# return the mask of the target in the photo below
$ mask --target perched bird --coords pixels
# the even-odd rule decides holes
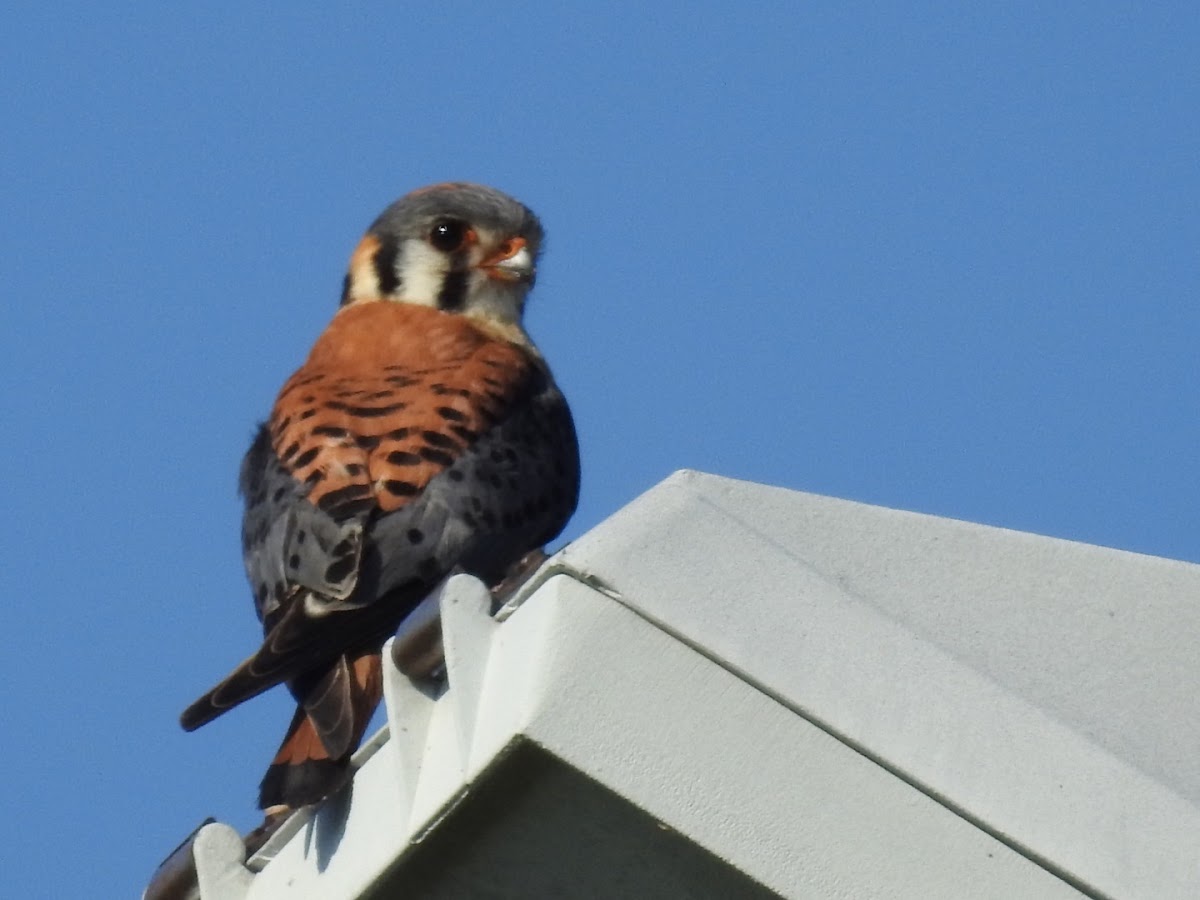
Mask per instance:
[[[381,645],[431,589],[457,566],[494,584],[517,560],[557,536],[575,509],[579,486],[578,446],[570,412],[542,357],[521,324],[544,231],[530,209],[491,187],[451,182],[417,190],[391,205],[373,223],[351,257],[339,309],[299,370],[284,384],[268,421],[260,427],[241,467],[243,556],[265,638],[259,650],[183,713],[180,722],[189,732],[278,683],[286,683],[300,705],[260,786],[259,806],[268,810],[317,802],[339,786],[381,694]]]

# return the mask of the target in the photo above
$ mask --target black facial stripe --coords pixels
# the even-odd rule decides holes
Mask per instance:
[[[348,273],[344,276],[343,280],[341,296],[339,305],[344,306],[349,302],[350,298],[351,275]]]
[[[437,298],[437,308],[446,311],[460,311],[464,306],[466,297],[468,270],[452,270],[446,275]]]
[[[374,257],[373,263],[379,286],[379,292],[381,296],[388,296],[396,293],[401,288],[401,280],[397,272],[396,264],[399,251],[399,244],[395,237],[388,235],[379,235],[380,246]]]

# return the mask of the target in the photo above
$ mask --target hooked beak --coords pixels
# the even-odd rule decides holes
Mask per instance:
[[[507,282],[529,281],[532,277],[534,269],[533,258],[527,246],[525,238],[515,237],[504,242],[495,253],[476,264],[489,278]]]

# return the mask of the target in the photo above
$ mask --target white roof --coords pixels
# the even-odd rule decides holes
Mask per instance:
[[[390,729],[365,748],[351,791],[290,822],[246,870],[230,828],[209,825],[197,836],[196,855],[203,898],[360,897],[373,888],[416,897],[504,896],[647,897],[1048,898],[1094,896],[1164,900],[1200,897],[1200,705],[1196,661],[1200,638],[1200,566],[680,471],[557,555],[500,622],[487,616],[487,592],[471,578],[454,578],[431,602],[441,603],[450,689],[430,698],[393,670],[385,680]]]

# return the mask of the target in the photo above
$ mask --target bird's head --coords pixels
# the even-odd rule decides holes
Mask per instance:
[[[503,330],[519,328],[526,296],[533,284],[543,231],[536,214],[515,199],[488,187],[467,183],[444,183],[416,190],[392,204],[375,220],[352,255],[342,294],[342,305],[379,301],[412,303],[466,315]]]

